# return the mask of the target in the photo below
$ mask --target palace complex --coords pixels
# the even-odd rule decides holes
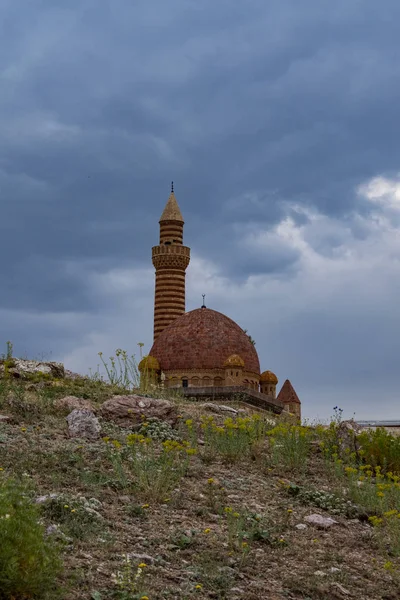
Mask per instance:
[[[278,413],[284,410],[301,417],[301,403],[289,380],[285,381],[278,395],[275,391],[279,380],[274,373],[268,370],[261,372],[258,355],[254,343],[244,330],[227,316],[204,306],[186,313],[185,290],[185,274],[190,261],[190,248],[183,245],[183,233],[184,221],[172,187],[171,193],[160,219],[160,242],[152,248],[152,259],[155,271],[154,342],[149,354],[138,364],[142,381],[163,385],[167,387],[182,388],[186,395],[211,399],[230,398],[241,392],[247,401],[257,406],[271,409]]]

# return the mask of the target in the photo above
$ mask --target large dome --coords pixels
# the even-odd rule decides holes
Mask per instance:
[[[161,332],[151,348],[150,355],[157,358],[163,371],[175,370],[212,369],[223,369],[225,361],[232,355],[238,355],[243,359],[245,371],[260,375],[260,367],[257,353],[247,334],[231,319],[219,312],[206,308],[199,308],[184,314],[176,319]]]

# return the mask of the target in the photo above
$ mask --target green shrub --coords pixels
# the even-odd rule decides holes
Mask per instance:
[[[277,426],[268,432],[270,447],[270,460],[273,465],[279,465],[289,470],[304,470],[306,466],[309,453],[312,434],[311,430],[307,427],[299,425],[292,425],[289,423],[282,423]]]
[[[154,440],[162,441],[173,440],[177,441],[181,441],[179,435],[172,427],[169,423],[160,420],[156,418],[149,418],[144,422],[143,422],[139,430],[139,434],[141,434]]]
[[[251,455],[258,444],[262,443],[265,438],[266,433],[271,427],[270,422],[263,420],[258,413],[249,417],[241,418],[241,417],[225,419],[222,426],[218,426],[215,422],[212,416],[202,417],[201,429],[203,430],[204,442],[203,458],[209,461],[214,459],[219,456],[228,462],[234,462],[247,458]],[[193,421],[190,419],[185,422],[189,438],[193,438]]]
[[[40,516],[38,507],[32,503],[27,485],[13,479],[7,478],[3,475],[0,480],[0,600],[7,600],[22,600],[27,598],[52,599],[58,597],[56,580],[61,568],[61,562],[58,548],[51,537],[46,537],[43,525],[39,521]]]
[[[109,440],[109,438],[103,438],[107,445],[107,455],[112,465],[116,481],[121,488],[131,488],[145,502],[159,502],[165,500],[166,496],[177,486],[181,478],[186,474],[190,455],[196,453],[195,449],[190,448],[187,442],[180,443],[174,440],[169,440],[162,442],[161,446],[155,441],[140,434],[128,434],[126,445],[116,440]]]
[[[361,447],[361,454],[364,461],[374,467],[379,466],[384,472],[390,472],[400,474],[400,437],[396,437],[387,432],[384,428],[378,428],[374,431],[370,430],[362,432],[358,437],[358,441]]]
[[[64,494],[60,494],[53,497],[49,497],[46,501],[42,503],[42,512],[46,518],[61,526],[62,531],[67,535],[74,539],[83,539],[100,532],[103,526],[102,515],[97,511],[102,504],[95,498],[87,499],[83,496],[77,497],[72,497]]]

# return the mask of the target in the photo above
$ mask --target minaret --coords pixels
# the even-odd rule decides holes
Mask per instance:
[[[185,272],[190,260],[190,248],[183,246],[183,228],[184,222],[175,196],[172,182],[170,195],[160,219],[160,240],[159,245],[152,248],[152,261],[155,268],[155,296],[154,319],[154,339],[174,320],[185,312]]]

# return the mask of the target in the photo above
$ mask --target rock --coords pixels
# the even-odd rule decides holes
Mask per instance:
[[[328,529],[333,525],[338,523],[337,521],[329,517],[323,517],[322,515],[318,514],[311,514],[313,515],[306,516],[305,519],[308,523],[317,527],[317,528],[324,529]]]
[[[303,530],[307,529],[307,525],[302,523],[295,525],[295,528],[299,530]]]
[[[199,404],[199,408],[204,409],[203,410],[220,414],[224,412],[228,412],[234,414],[234,415],[238,414],[238,410],[234,408],[229,406],[216,404],[210,402],[208,403],[204,403],[200,405]]]
[[[27,379],[31,375],[42,373],[51,377],[62,378],[65,376],[64,367],[62,363],[54,362],[49,362],[21,359],[12,357],[14,358],[8,359],[10,365],[7,369],[9,375],[15,378],[23,378]],[[5,368],[4,364],[6,359],[0,359],[0,379],[4,374]]]
[[[162,399],[149,398],[135,395],[118,395],[111,398],[103,403],[100,409],[100,413],[103,418],[114,422],[123,427],[130,427],[142,423],[144,419],[155,418],[167,422],[172,425],[176,424],[177,420],[177,407],[168,400]]]
[[[0,414],[0,423],[6,423],[11,421],[12,419],[13,418],[7,415],[4,415]]]
[[[86,379],[86,377],[82,375],[71,371],[67,369],[64,370],[65,374],[65,378],[76,380],[77,379]]]
[[[342,594],[347,596],[351,595],[350,592],[339,583],[338,582],[334,582],[330,585],[333,587],[337,588]]]
[[[332,567],[328,570],[332,573],[338,573],[342,570],[341,569],[336,567]]]
[[[57,399],[54,404],[56,408],[61,410],[65,410],[69,412],[73,411],[74,409],[81,410],[88,410],[92,412],[96,412],[92,404],[89,400],[72,396],[68,396],[63,398]]]
[[[322,571],[318,570],[314,572],[315,577],[316,576],[320,576],[321,577],[326,576],[326,573]]]
[[[125,504],[129,504],[132,500],[130,496],[126,495],[121,495],[123,496],[119,496],[118,499],[121,503]]]
[[[363,428],[352,419],[351,420],[343,421],[338,425],[337,434],[339,445],[339,450],[341,454],[346,453],[347,449],[348,451],[357,453],[360,449],[360,445],[356,437],[362,432]]]
[[[151,556],[147,554],[143,553],[129,553],[128,555],[131,561],[136,561],[139,563],[143,562],[147,564],[153,564],[155,559]]]
[[[51,494],[40,496],[35,499],[35,503],[38,504],[42,504],[48,501],[49,500],[53,500],[58,498],[60,496],[56,493],[51,493]]]
[[[88,410],[82,410],[74,409],[66,418],[68,425],[68,433],[69,437],[74,437],[83,438],[91,440],[97,440],[100,436],[101,427],[98,420],[95,416],[94,413]]]

